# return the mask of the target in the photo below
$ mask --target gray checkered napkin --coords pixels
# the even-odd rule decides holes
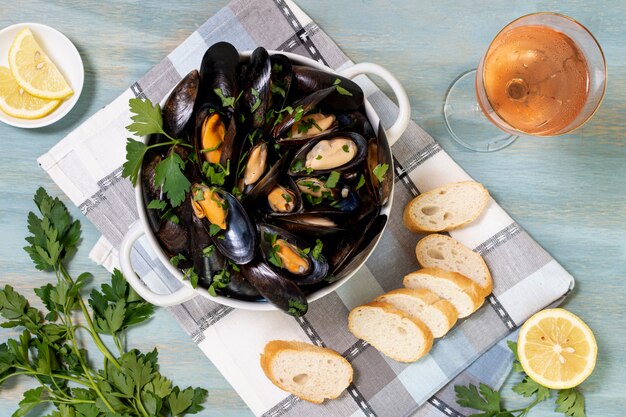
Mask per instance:
[[[335,292],[311,304],[306,317],[294,319],[279,312],[256,313],[228,308],[199,297],[169,309],[181,325],[237,391],[255,415],[272,416],[462,416],[465,411],[455,405],[453,384],[482,381],[498,387],[507,375],[511,358],[503,340],[531,314],[562,299],[573,286],[573,278],[492,200],[479,221],[451,235],[484,256],[493,276],[495,284],[493,294],[479,311],[458,325],[444,338],[436,343],[430,354],[413,364],[402,364],[389,359],[347,331],[347,316],[350,309],[400,285],[402,276],[418,268],[412,251],[419,237],[408,232],[402,225],[402,208],[414,195],[452,181],[470,178],[417,124],[411,123],[405,133],[392,147],[396,162],[394,203],[388,226],[376,251],[355,277]],[[240,50],[250,50],[258,46],[301,54],[322,62],[335,69],[343,69],[353,64],[318,26],[292,2],[284,0],[235,0],[206,22],[166,58],[113,102],[90,118],[39,159],[40,164],[103,235],[91,254],[92,258],[109,268],[117,266],[117,248],[130,225],[137,220],[133,190],[130,183],[121,177],[121,166],[125,158],[125,127],[129,123],[128,99],[139,95],[157,102],[190,70],[198,67],[206,47],[218,41],[229,41]],[[318,406],[301,401],[275,387],[263,375],[257,362],[265,342],[272,339],[302,340],[329,347],[343,354],[355,368],[355,381],[339,399]],[[133,251],[133,264],[139,275],[156,292],[174,291],[180,284],[159,263],[146,241],[139,239]],[[385,126],[389,126],[397,113],[397,107],[363,75],[357,79]]]

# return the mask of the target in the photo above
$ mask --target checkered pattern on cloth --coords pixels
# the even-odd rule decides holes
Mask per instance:
[[[396,165],[394,203],[387,228],[374,254],[350,281],[333,293],[311,304],[306,317],[295,319],[280,312],[259,313],[225,307],[200,297],[169,309],[181,325],[237,391],[256,415],[269,417],[288,416],[373,416],[388,417],[414,415],[422,417],[463,416],[466,411],[456,406],[453,388],[455,384],[481,381],[499,387],[508,372],[511,356],[503,341],[531,314],[562,299],[573,288],[573,278],[492,200],[479,220],[451,235],[483,255],[494,277],[494,292],[480,310],[459,324],[444,338],[438,341],[427,356],[413,364],[402,364],[389,359],[347,331],[347,316],[350,309],[386,291],[399,287],[403,276],[418,268],[412,248],[420,237],[408,232],[402,225],[402,208],[417,194],[449,182],[470,178],[417,124],[411,123],[405,133],[392,147]],[[117,265],[117,248],[130,225],[137,220],[133,189],[127,180],[121,178],[121,166],[125,158],[125,126],[129,123],[128,98],[139,96],[158,102],[190,70],[198,67],[206,47],[218,41],[229,41],[239,50],[250,50],[258,46],[302,54],[338,70],[354,65],[321,29],[292,2],[284,0],[235,0],[205,23],[167,57],[113,102],[92,117],[39,159],[40,164],[104,236],[91,253],[94,259],[109,268]],[[332,348],[345,356],[355,368],[355,381],[337,400],[315,405],[301,401],[273,386],[264,376],[259,366],[259,354],[270,339],[301,340]],[[173,291],[181,285],[159,262],[146,241],[140,238],[133,251],[133,264],[141,278],[156,292]],[[390,126],[398,112],[396,106],[364,76],[356,78],[385,126]]]

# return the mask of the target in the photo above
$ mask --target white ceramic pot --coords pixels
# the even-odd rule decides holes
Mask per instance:
[[[138,181],[135,190],[137,209],[140,219],[131,226],[124,238],[120,250],[120,262],[122,271],[130,284],[144,299],[153,304],[160,306],[169,306],[179,304],[196,296],[200,295],[218,303],[232,307],[250,310],[265,311],[278,309],[272,304],[264,301],[245,301],[221,296],[213,297],[203,288],[193,289],[188,280],[184,280],[181,272],[170,263],[168,258],[158,242],[149,225],[143,202],[141,181]],[[278,51],[267,51],[271,54],[283,54],[295,63],[308,66],[339,75],[351,79],[361,74],[372,74],[381,77],[392,89],[398,102],[399,110],[396,120],[389,129],[385,130],[388,142],[392,144],[399,138],[406,128],[410,119],[410,103],[405,91],[399,82],[389,71],[378,65],[370,63],[363,63],[357,64],[338,72],[334,71],[322,64],[309,58],[290,53]],[[132,268],[130,257],[132,246],[143,235],[147,237],[148,241],[160,260],[166,268],[184,284],[180,289],[170,294],[158,294],[151,290],[141,281]],[[307,298],[309,302],[316,300],[335,290],[349,280],[365,262],[376,246],[382,234],[382,230],[373,242],[358,257],[359,261],[348,264],[342,274],[342,278],[325,287],[310,294]],[[375,131],[378,130],[380,119],[366,99],[365,101],[366,115]],[[389,216],[393,194],[392,188],[391,196],[382,208],[380,214]],[[252,52],[244,52],[240,54],[243,59],[248,58]],[[390,166],[388,172],[393,173],[393,166]],[[161,102],[162,106],[166,99]]]

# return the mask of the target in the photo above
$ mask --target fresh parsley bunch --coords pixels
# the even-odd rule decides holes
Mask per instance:
[[[28,228],[31,234],[26,239],[29,245],[25,248],[38,270],[53,271],[56,275],[56,283],[35,289],[35,293],[42,301],[47,311],[43,312],[30,306],[27,299],[7,284],[0,291],[0,315],[6,320],[0,325],[5,328],[24,328],[18,339],[10,339],[0,345],[0,385],[16,375],[29,375],[41,385],[27,391],[12,417],[23,417],[40,403],[49,403],[57,408],[47,417],[173,417],[196,413],[204,408],[200,405],[207,396],[207,390],[191,387],[181,390],[159,372],[156,349],[146,354],[124,348],[127,329],[150,318],[153,312],[153,306],[143,301],[127,283],[119,271],[113,273],[111,283],[101,285],[100,291],[93,289],[88,300],[90,312],[81,294],[91,278],[90,273],[83,273],[75,279],[69,275],[66,265],[79,243],[81,231],[80,222],[73,221],[64,204],[57,198],[50,197],[43,188],[39,188],[34,197],[40,216],[32,212],[28,216]],[[104,357],[101,369],[93,368],[79,336],[87,333]],[[103,334],[111,337],[117,349],[115,354],[102,341]],[[77,320],[77,310],[83,313],[81,320]]]
[[[527,398],[534,399],[527,407],[519,409],[509,410],[504,409],[501,404],[501,396],[500,392],[492,390],[488,385],[480,383],[479,388],[472,384],[465,386],[455,385],[455,390],[457,397],[457,403],[461,406],[481,411],[481,413],[472,414],[468,417],[525,417],[529,415],[531,409],[539,403],[551,398],[556,393],[556,411],[560,412],[569,417],[586,417],[584,396],[578,389],[574,388],[556,390],[545,387],[537,383],[525,374],[517,354],[517,343],[509,341],[508,345],[514,354],[513,372],[523,374],[523,380],[512,388],[514,392]]]

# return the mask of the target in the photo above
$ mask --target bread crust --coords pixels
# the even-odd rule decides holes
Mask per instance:
[[[486,263],[481,255],[451,237],[440,234],[431,234],[419,240],[415,249],[416,257],[419,264],[423,267],[429,267],[424,259],[420,255],[421,249],[426,247],[427,244],[432,240],[439,239],[443,239],[461,251],[471,253],[481,264],[485,273],[487,285],[483,286],[477,282],[477,284],[482,290],[481,295],[485,297],[489,295],[493,290],[493,279],[489,269]]]
[[[350,313],[348,319],[348,327],[350,331],[355,337],[360,338],[353,326],[353,314],[360,309],[367,308],[377,308],[382,310],[386,313],[396,315],[408,320],[415,324],[421,331],[424,337],[424,345],[420,351],[413,357],[407,360],[407,359],[395,357],[386,352],[380,352],[385,355],[399,362],[414,362],[416,361],[428,353],[432,347],[434,339],[430,330],[422,321],[409,315],[401,310],[396,308],[390,304],[378,301],[374,301],[355,307]]]
[[[354,374],[352,366],[342,355],[331,349],[310,344],[305,342],[299,341],[271,340],[265,345],[263,353],[260,356],[260,365],[266,376],[274,385],[283,390],[289,392],[300,399],[317,404],[321,404],[324,400],[320,400],[311,398],[307,398],[289,390],[284,386],[280,382],[273,374],[271,365],[273,360],[278,353],[287,350],[291,350],[299,352],[306,351],[315,352],[324,355],[330,355],[344,363],[349,370],[349,380],[348,385],[352,382]],[[325,399],[336,399],[338,396],[326,397]]]
[[[403,212],[403,221],[406,227],[413,232],[417,233],[432,232],[448,231],[460,228],[474,221],[484,212],[489,200],[489,193],[483,185],[475,181],[462,181],[458,182],[449,183],[445,185],[423,193],[416,197],[407,204]],[[411,214],[414,210],[425,197],[438,193],[442,191],[446,191],[457,185],[469,185],[480,188],[483,193],[483,197],[481,206],[474,216],[461,222],[443,228],[437,227],[429,227],[426,225],[421,225],[415,220]]]
[[[438,309],[445,317],[448,323],[448,331],[455,325],[458,319],[458,312],[452,303],[438,296],[438,295],[427,289],[397,288],[399,289],[392,290],[376,298],[376,302],[381,300],[378,300],[386,295],[402,294],[417,298],[424,302],[426,304]]]
[[[427,267],[418,270],[406,275],[403,280],[403,285],[410,288],[407,284],[410,280],[411,275],[416,274],[420,274],[434,276],[434,277],[447,280],[451,282],[470,297],[473,303],[473,308],[472,313],[479,309],[484,302],[485,297],[481,295],[483,291],[481,287],[472,280],[461,274],[434,267]]]

